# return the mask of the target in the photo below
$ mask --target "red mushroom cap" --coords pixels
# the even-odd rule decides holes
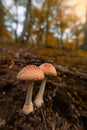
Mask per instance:
[[[44,74],[40,68],[34,65],[29,65],[25,67],[18,73],[17,78],[23,80],[33,80],[31,81],[36,80],[40,80],[44,79]]]
[[[55,68],[52,64],[48,63],[44,63],[39,66],[39,67],[45,74],[46,75],[51,75],[56,76],[57,74],[57,72]]]

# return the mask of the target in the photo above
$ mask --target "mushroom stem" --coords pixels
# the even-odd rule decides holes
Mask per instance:
[[[45,77],[42,81],[39,91],[34,102],[37,107],[41,107],[44,101],[43,100],[43,96],[45,88],[46,83],[46,79]]]
[[[41,95],[43,97],[44,92],[46,83],[46,79],[45,77],[42,81],[38,94],[39,95]]]
[[[33,106],[32,99],[33,85],[33,81],[31,81],[29,85],[26,98],[25,103],[23,108],[23,112],[26,114],[28,114],[33,111]]]
[[[32,97],[33,87],[34,82],[33,84],[32,80],[29,84],[29,86],[27,92],[26,100],[25,101],[25,105],[29,105],[32,101]]]

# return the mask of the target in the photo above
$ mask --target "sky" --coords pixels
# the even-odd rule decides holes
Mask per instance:
[[[70,4],[72,5],[77,4],[77,6],[75,10],[75,14],[76,12],[83,20],[85,17],[86,9],[87,5],[86,7],[87,3],[87,0],[70,0]]]

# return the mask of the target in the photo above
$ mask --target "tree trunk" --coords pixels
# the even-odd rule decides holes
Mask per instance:
[[[87,20],[84,26],[84,42],[81,47],[82,49],[87,50]]]
[[[38,36],[37,45],[38,46],[39,45],[43,45],[43,40],[44,28],[40,27],[39,29],[40,35]]]
[[[78,42],[79,42],[78,38],[78,34],[76,34],[76,51],[78,48]]]
[[[64,46],[63,37],[62,26],[61,24],[61,27],[60,31],[61,29],[60,36],[61,34],[60,41],[60,49],[64,49],[65,47]]]
[[[26,42],[28,39],[30,32],[30,28],[29,27],[31,26],[29,26],[31,19],[30,21],[31,15],[30,11],[31,9],[31,4],[32,0],[28,0],[27,5],[25,17],[24,25],[23,26],[23,30],[18,40],[18,41],[22,42]]]
[[[15,0],[15,4],[16,14],[15,22],[16,26],[15,31],[15,42],[17,42],[18,38],[17,40],[17,35],[18,23],[18,3],[17,2],[19,1]]]
[[[86,20],[84,26],[84,41],[81,47],[82,49],[87,50],[87,5],[86,7],[86,17],[85,15]]]
[[[47,10],[45,20],[46,18],[46,28],[45,41],[45,48],[47,45],[48,38],[49,28],[48,22],[49,14],[49,0],[47,0]]]

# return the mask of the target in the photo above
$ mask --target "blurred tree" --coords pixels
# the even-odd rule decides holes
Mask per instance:
[[[32,12],[33,16],[33,27],[32,31],[33,33],[36,37],[36,45],[44,45],[46,47],[48,43],[48,38],[51,33],[51,37],[53,33],[50,31],[52,24],[51,26],[52,18],[52,12],[51,7],[54,5],[52,5],[54,0],[51,1],[47,0],[49,1],[44,1],[42,5],[42,8],[40,9],[34,7],[32,11],[33,13]]]
[[[11,33],[7,30],[6,21],[5,19],[7,15],[8,12],[9,14],[9,10],[6,10],[6,9],[3,4],[2,1],[2,0],[0,2],[0,42],[12,41],[13,38],[12,37]]]
[[[79,37],[83,30],[83,24],[80,17],[76,14],[75,15],[74,11],[77,6],[77,4],[73,6],[72,6],[71,10],[67,16],[66,21],[68,22],[67,26],[68,24],[67,28],[69,29],[69,33],[70,41],[72,41],[72,45],[74,42],[75,46],[75,49],[79,49],[80,45],[79,42],[80,38]]]
[[[56,39],[55,35],[56,34],[60,36],[60,38],[56,38],[58,39],[58,44],[60,44],[60,48],[64,48],[63,38],[63,34],[65,30],[67,27],[67,21],[65,19],[66,17],[63,12],[68,9],[68,8],[69,7],[64,4],[61,3],[64,2],[65,4],[65,0],[61,1],[60,0],[56,1],[58,0],[53,0],[49,1],[45,0],[43,3],[41,10],[35,9],[34,7],[34,12],[33,12],[35,21],[37,22],[33,24],[36,25],[34,29],[34,32],[36,32],[37,42],[38,44],[42,44],[46,47],[47,46],[49,46],[50,42],[49,43],[49,38],[47,37],[51,37],[51,36],[55,38],[53,39]],[[66,14],[67,16],[67,13]],[[38,31],[35,31],[36,30]],[[55,41],[56,43],[56,40]],[[51,44],[52,46],[52,43]]]
[[[64,41],[64,35],[65,31],[67,28],[68,23],[67,18],[68,13],[70,9],[70,6],[67,6],[66,1],[67,0],[61,0],[63,1],[59,0],[58,1],[56,0],[56,3],[54,7],[53,12],[54,16],[53,14],[54,21],[53,22],[53,27],[55,31],[55,33],[57,36],[57,43],[60,48],[63,49],[65,48]]]
[[[86,7],[86,12],[85,19],[86,19],[83,27],[84,31],[83,29],[84,33],[84,41],[81,47],[82,49],[87,50],[87,4]]]
[[[9,5],[11,6],[3,6],[2,2],[0,0],[0,17],[0,24],[3,24],[1,25],[0,26],[3,27],[0,31],[2,32],[2,30],[4,31],[8,29],[9,30],[11,31],[13,36],[14,36],[15,41],[24,42],[28,42],[35,46],[37,46],[42,45],[46,47],[51,46],[53,45],[51,44],[58,45],[59,48],[63,49],[66,47],[65,45],[66,40],[68,43],[70,41],[76,41],[76,48],[78,48],[79,44],[79,36],[82,32],[82,24],[79,17],[76,14],[72,13],[72,9],[70,5],[68,5],[66,0],[50,0],[52,1],[46,0],[41,0],[43,1],[37,0],[33,0],[35,1],[29,0],[24,1],[22,0],[14,0],[12,4]],[[25,17],[24,22],[21,22],[19,19],[19,8],[22,6],[24,10],[21,11],[26,14],[22,17]],[[23,28],[20,34],[20,37],[18,33],[19,26],[20,24]],[[67,41],[66,39],[66,30],[69,30]],[[7,35],[6,32],[5,34]],[[10,37],[10,34],[9,35]]]
[[[18,36],[17,35],[18,23],[18,0],[14,0],[15,10],[16,10],[15,13],[15,17],[14,18],[16,27],[15,28],[15,42],[17,42],[18,38],[17,40]]]
[[[4,31],[6,28],[4,19],[5,11],[4,13],[4,8],[2,4],[2,1],[0,1],[0,37],[3,37]]]
[[[74,14],[72,17],[71,25],[70,29],[71,28],[72,37],[71,35],[72,39],[75,39],[76,43],[75,43],[76,45],[76,49],[79,49],[79,36],[80,34],[83,30],[83,24],[81,22],[79,17]]]
[[[48,24],[49,16],[50,11],[49,13],[50,7],[49,0],[47,0],[46,3],[46,8],[45,21],[46,25],[45,30],[45,48],[47,45],[48,36],[49,30],[49,22]]]
[[[23,26],[23,29],[21,34],[19,38],[18,37],[18,41],[25,42],[28,40],[31,30],[32,23],[31,14],[31,5],[32,7],[31,3],[32,5],[32,0],[28,0],[27,3],[26,9],[25,18]]]
[[[49,43],[53,41],[49,41],[49,37],[53,37],[51,38],[55,39],[54,32],[53,33],[51,29],[52,29],[53,13],[53,9],[51,8],[55,8],[54,7],[56,0],[50,0],[52,1],[47,0],[45,2],[44,0],[43,7],[45,11],[44,22],[45,26],[44,27],[44,46],[47,47],[51,45],[53,43]]]

